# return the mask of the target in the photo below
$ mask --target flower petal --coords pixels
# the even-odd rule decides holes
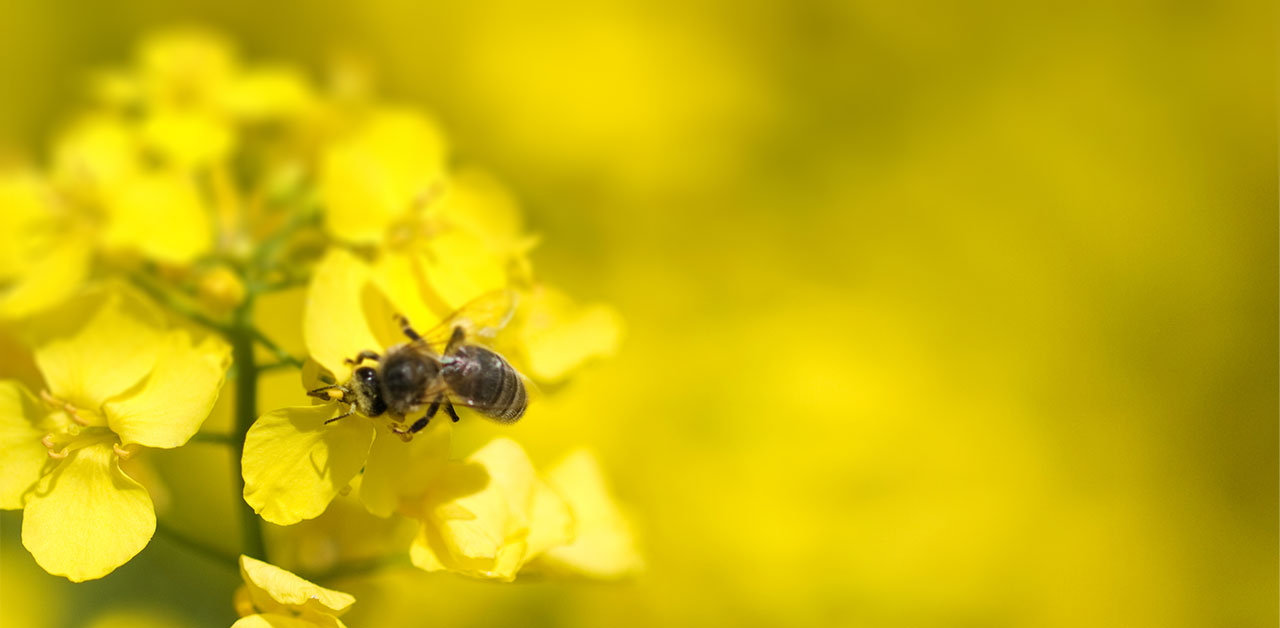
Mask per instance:
[[[508,287],[510,256],[491,253],[483,239],[463,230],[453,230],[435,236],[423,246],[418,257],[423,272],[437,298],[444,304],[446,312],[452,312],[478,297]]]
[[[573,541],[575,533],[575,523],[568,505],[562,497],[545,481],[538,479],[535,486],[530,516],[530,526],[526,561],[551,548],[565,545]]]
[[[233,624],[231,628],[345,628],[345,624],[335,617],[325,615],[319,616],[295,617],[288,615],[269,613],[264,613],[242,617]]]
[[[162,317],[156,307],[131,290],[115,286],[86,294],[58,308],[58,314],[40,323],[51,329],[74,329],[39,343],[34,352],[35,360],[51,391],[55,396],[80,408],[98,410],[103,402],[133,387],[152,369],[164,342]]]
[[[384,425],[379,424],[362,477],[360,488],[360,498],[370,512],[380,517],[388,517],[397,511],[403,502],[421,501],[422,494],[430,487],[431,481],[444,467],[449,455],[453,423],[439,419],[432,422],[409,443],[403,442]]]
[[[621,318],[613,309],[603,305],[594,305],[583,308],[575,305],[564,295],[542,287],[527,298],[526,318],[521,331],[521,339],[525,345],[530,373],[541,380],[554,381],[560,379],[589,358],[612,355],[619,341],[622,327]]]
[[[51,462],[47,449],[40,440],[49,430],[44,418],[48,413],[27,389],[17,381],[0,381],[0,509],[22,509],[28,491],[45,473]]]
[[[140,386],[104,404],[103,409],[110,427],[120,438],[123,444],[137,443],[148,447],[171,448],[183,445],[198,431],[216,401],[230,362],[230,347],[217,336],[208,336],[198,345],[194,344],[188,331],[176,330],[169,333],[150,376]]]
[[[156,520],[152,501],[146,489],[123,472],[111,447],[103,443],[77,450],[41,481],[25,506],[22,533],[23,543],[44,571],[78,582],[102,577],[130,560],[147,545],[155,530]]]
[[[240,559],[240,571],[254,604],[260,608],[270,608],[275,604],[282,605],[290,610],[339,615],[345,612],[356,601],[353,595],[325,588],[304,579],[288,571],[270,564],[241,554]]]
[[[73,235],[59,240],[50,248],[41,252],[28,269],[0,294],[0,319],[15,319],[24,318],[45,310],[64,301],[78,290],[88,273],[92,249],[86,238]]]
[[[442,178],[446,145],[441,133],[430,120],[415,112],[402,110],[385,110],[374,113],[354,135],[332,145],[324,155],[321,168],[321,193],[326,205],[325,221],[327,230],[336,238],[349,242],[369,244],[380,242],[393,223],[410,212]]]
[[[346,251],[334,247],[316,266],[307,294],[303,320],[304,340],[312,358],[343,382],[350,369],[342,360],[352,358],[363,350],[379,350],[386,346],[381,339],[395,338],[391,310],[386,300],[370,281],[370,271],[366,265]]]
[[[242,474],[245,482],[244,499],[265,520],[278,525],[288,525],[318,516],[364,465],[375,431],[367,420],[355,415],[325,426],[324,421],[339,414],[341,410],[338,404],[279,409],[260,417],[248,431],[242,459]]]
[[[429,570],[442,566],[447,569],[479,577],[512,580],[527,551],[528,519],[532,503],[536,478],[532,465],[524,451],[514,441],[500,438],[490,442],[462,463],[450,464],[432,486],[432,493],[428,496],[423,528],[411,548],[411,560],[421,568]]]
[[[92,249],[84,231],[60,220],[56,205],[56,194],[47,183],[34,174],[17,171],[0,171],[0,236],[0,302],[0,318],[9,319],[23,318],[57,304],[78,290],[87,270]]]
[[[141,129],[141,135],[148,148],[168,163],[183,169],[191,170],[217,163],[226,158],[227,154],[233,147],[234,135],[228,123],[207,113],[197,111],[172,109],[154,112],[148,116]]]
[[[186,264],[209,251],[213,243],[212,219],[193,180],[189,176],[174,172],[170,173],[152,173],[133,178],[113,190],[106,200],[108,223],[103,235],[104,246],[135,251],[150,259],[173,264]]]
[[[593,455],[583,449],[569,455],[546,474],[548,481],[568,503],[573,513],[576,536],[571,544],[550,549],[537,559],[539,569],[547,572],[573,574],[605,579],[622,577],[641,570],[643,562],[635,546],[635,539],[630,525],[610,495],[599,466]]]

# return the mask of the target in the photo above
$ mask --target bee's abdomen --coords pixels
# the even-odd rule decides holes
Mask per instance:
[[[514,422],[522,416],[527,406],[527,393],[519,374],[499,355],[482,347],[467,345],[458,348],[442,372],[452,392],[466,401],[469,406],[489,417],[502,422]]]

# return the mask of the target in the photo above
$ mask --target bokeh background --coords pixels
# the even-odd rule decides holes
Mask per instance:
[[[295,62],[318,75],[337,62],[371,70],[381,94],[431,110],[449,132],[459,162],[484,166],[515,191],[543,242],[533,255],[539,274],[580,298],[612,302],[627,319],[627,339],[616,358],[587,369],[540,418],[509,431],[543,464],[581,443],[597,451],[640,532],[648,569],[620,584],[533,582],[499,585],[401,571],[334,584],[358,596],[348,625],[1276,626],[1277,622],[1277,142],[1275,6],[1264,2],[1019,3],[482,1],[465,3],[137,2],[120,5],[6,0],[0,26],[0,155],[40,163],[52,135],[84,99],[86,71],[129,62],[138,38],[158,27],[197,23],[225,32],[248,60]],[[228,626],[235,577],[161,540],[106,580],[77,585],[44,575],[17,542],[20,518],[5,513],[0,568],[0,617],[12,626],[146,625]],[[469,439],[479,443],[497,429],[476,424]]]

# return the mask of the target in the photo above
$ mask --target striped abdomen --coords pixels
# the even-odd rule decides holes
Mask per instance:
[[[443,358],[443,367],[441,374],[452,393],[455,402],[472,408],[492,419],[508,423],[516,421],[524,414],[528,401],[526,390],[521,377],[511,365],[497,353],[476,345],[463,345],[454,349],[453,353]]]

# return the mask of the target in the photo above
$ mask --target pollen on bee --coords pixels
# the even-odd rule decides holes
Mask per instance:
[[[339,401],[343,399],[344,395],[343,391],[336,389],[325,391],[330,400]]]

